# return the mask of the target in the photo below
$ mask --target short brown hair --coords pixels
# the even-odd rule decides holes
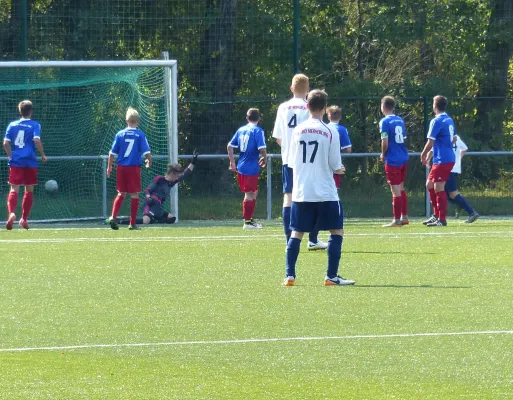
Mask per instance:
[[[437,110],[441,112],[447,111],[446,110],[448,104],[448,102],[447,98],[441,95],[438,95],[433,98],[433,103]]]
[[[307,103],[310,111],[320,111],[324,109],[326,107],[327,103],[327,93],[322,90],[316,89],[309,92],[307,98]]]
[[[292,79],[291,88],[294,93],[298,92],[299,93],[307,92],[309,89],[309,79],[306,75],[302,74],[296,74]]]
[[[248,110],[246,116],[249,121],[254,122],[258,122],[260,119],[260,113],[258,108],[251,108],[249,109]]]
[[[327,108],[328,117],[329,119],[340,120],[342,116],[342,112],[340,107],[335,105],[334,105]]]
[[[183,172],[184,170],[184,168],[178,163],[172,163],[174,164],[169,164],[167,168],[167,174],[171,174],[175,173],[179,174]]]
[[[31,101],[29,100],[24,100],[19,103],[18,108],[19,112],[22,116],[23,117],[30,117],[32,113],[33,109],[33,105]]]
[[[384,96],[381,101],[382,106],[387,110],[391,111],[394,110],[396,103],[394,97],[390,96]]]

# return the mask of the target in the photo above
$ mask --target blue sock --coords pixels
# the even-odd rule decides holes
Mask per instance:
[[[328,263],[327,274],[326,274],[329,278],[333,278],[337,276],[341,257],[341,254],[343,237],[339,235],[330,235],[328,242],[327,255],[328,253]]]
[[[313,243],[317,243],[318,241],[318,236],[319,230],[315,227],[313,231],[309,233],[309,241]]]
[[[290,238],[287,245],[286,260],[286,276],[291,276],[296,277],[295,268],[300,249],[301,240],[296,238]]]
[[[458,194],[454,199],[455,202],[470,215],[470,214],[474,213],[474,210],[469,204],[464,197],[460,194]]]
[[[287,245],[291,235],[290,225],[290,221],[291,207],[283,207],[282,211],[282,215],[284,231],[286,238],[286,245]]]

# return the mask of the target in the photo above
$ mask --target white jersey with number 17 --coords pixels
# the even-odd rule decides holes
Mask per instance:
[[[273,133],[273,137],[281,140],[281,147],[282,161],[283,165],[289,165],[288,158],[290,147],[290,139],[294,128],[308,119],[309,113],[306,107],[306,100],[302,98],[298,98],[294,97],[288,101],[281,104],[279,107],[277,114]]]
[[[293,130],[289,159],[289,167],[293,168],[293,179],[292,202],[316,202],[335,201],[339,200],[338,194],[333,177],[333,172],[342,167],[340,151],[340,140],[338,132],[329,127],[319,119],[310,118]]]

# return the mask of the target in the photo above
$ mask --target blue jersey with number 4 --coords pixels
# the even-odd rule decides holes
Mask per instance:
[[[263,129],[256,125],[249,122],[248,124],[238,129],[229,144],[232,148],[238,148],[240,152],[239,159],[237,166],[237,171],[241,174],[251,176],[258,175],[260,171],[260,168],[258,164],[260,149],[266,148],[265,138]]]
[[[28,119],[20,119],[9,124],[6,131],[5,140],[11,143],[12,156],[7,165],[18,167],[23,167],[38,168],[38,163],[36,153],[36,148],[34,142],[34,138],[40,138],[40,125],[38,122]]]
[[[126,128],[117,133],[110,153],[117,156],[117,164],[123,166],[141,166],[141,157],[150,152],[150,148],[144,133],[136,128]]]
[[[434,140],[433,149],[433,164],[439,164],[455,162],[455,154],[453,148],[453,140],[455,132],[454,121],[446,113],[442,113],[431,120],[427,138]]]
[[[404,142],[407,137],[404,121],[402,118],[395,115],[389,115],[383,118],[382,118],[379,124],[381,136],[381,140],[388,139],[388,147],[385,156],[385,163],[391,166],[401,166],[408,162],[408,152]]]

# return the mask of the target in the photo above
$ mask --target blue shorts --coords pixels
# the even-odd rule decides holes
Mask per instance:
[[[292,193],[293,185],[293,169],[288,167],[288,166],[283,164],[282,169],[283,192],[284,193]]]
[[[325,202],[292,202],[290,226],[291,230],[298,232],[312,232],[314,229],[319,230],[328,230],[343,229],[343,208],[340,201],[329,201]]]
[[[459,174],[451,172],[449,177],[445,184],[445,191],[448,195],[450,193],[458,190],[458,184],[457,179]]]

